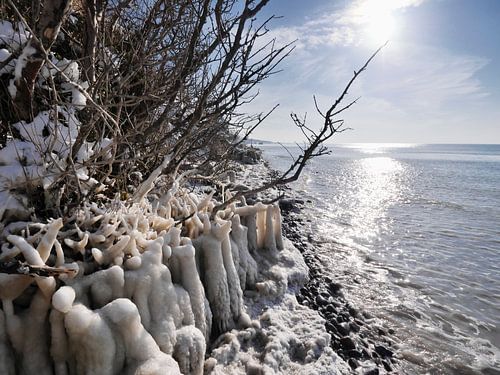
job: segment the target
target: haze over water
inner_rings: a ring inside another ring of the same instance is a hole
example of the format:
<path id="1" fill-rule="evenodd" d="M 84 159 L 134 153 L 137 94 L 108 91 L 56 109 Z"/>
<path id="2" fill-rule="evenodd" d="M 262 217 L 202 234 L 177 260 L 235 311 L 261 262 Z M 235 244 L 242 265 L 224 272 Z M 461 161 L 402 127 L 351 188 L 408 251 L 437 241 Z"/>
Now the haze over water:
<path id="1" fill-rule="evenodd" d="M 302 179 L 292 187 L 308 202 L 304 213 L 310 217 L 313 239 L 334 277 L 344 285 L 345 292 L 351 301 L 384 321 L 386 325 L 395 329 L 400 348 L 399 352 L 405 360 L 407 373 L 500 374 L 500 252 L 500 145 L 413 145 L 351 144 L 332 147 L 333 154 L 313 160 Z M 289 165 L 290 156 L 280 145 L 263 146 L 266 157 L 276 169 L 283 169 Z"/>

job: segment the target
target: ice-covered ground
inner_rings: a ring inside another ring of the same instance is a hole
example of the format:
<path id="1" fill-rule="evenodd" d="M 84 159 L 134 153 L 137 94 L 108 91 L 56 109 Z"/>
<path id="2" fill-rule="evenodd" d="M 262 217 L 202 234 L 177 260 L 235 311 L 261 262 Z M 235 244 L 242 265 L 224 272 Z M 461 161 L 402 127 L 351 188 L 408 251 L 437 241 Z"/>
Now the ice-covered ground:
<path id="1" fill-rule="evenodd" d="M 210 358 L 206 361 L 205 368 L 208 373 L 219 374 L 342 374 L 351 372 L 348 365 L 329 348 L 330 336 L 325 330 L 324 321 L 316 311 L 301 305 L 296 300 L 295 293 L 305 281 L 308 272 L 301 254 L 290 241 L 285 240 L 285 249 L 281 251 L 276 262 L 258 258 L 259 265 L 265 265 L 266 291 L 262 293 L 249 293 L 244 298 L 246 310 L 254 321 L 253 326 L 243 330 L 235 330 L 220 337 L 218 345 L 210 354 Z"/>

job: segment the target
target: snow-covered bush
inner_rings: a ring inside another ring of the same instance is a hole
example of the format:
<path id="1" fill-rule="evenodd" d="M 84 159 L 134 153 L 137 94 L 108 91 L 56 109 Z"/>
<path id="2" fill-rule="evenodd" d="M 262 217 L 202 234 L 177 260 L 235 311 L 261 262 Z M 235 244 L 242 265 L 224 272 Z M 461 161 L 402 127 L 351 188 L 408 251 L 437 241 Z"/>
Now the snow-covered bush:
<path id="1" fill-rule="evenodd" d="M 151 1 L 135 0 L 124 2 L 45 0 L 38 9 L 27 1 L 9 2 L 0 9 L 0 77 L 4 84 L 1 105 L 2 135 L 0 139 L 2 176 L 0 187 L 6 217 L 22 218 L 34 213 L 40 217 L 67 216 L 87 199 L 103 192 L 109 200 L 117 194 L 124 197 L 133 193 L 134 188 L 169 156 L 163 172 L 168 175 L 185 168 L 216 174 L 224 170 L 232 150 L 253 123 L 259 123 L 262 118 L 238 115 L 238 110 L 248 92 L 271 72 L 288 51 L 289 47 L 275 48 L 273 43 L 254 51 L 255 42 L 265 33 L 265 25 L 254 27 L 254 18 L 266 1 L 235 6 L 230 0 L 215 2 L 201 0 Z"/>
<path id="2" fill-rule="evenodd" d="M 87 142 L 82 145 L 73 159 L 71 153 L 81 127 L 78 113 L 86 105 L 85 89 L 88 85 L 80 79 L 80 68 L 77 62 L 64 59 L 59 60 L 54 55 L 50 55 L 37 76 L 36 87 L 37 92 L 44 93 L 49 97 L 54 96 L 53 103 L 49 103 L 32 116 L 32 120 L 23 120 L 11 123 L 0 151 L 0 199 L 2 203 L 0 219 L 25 219 L 33 213 L 42 214 L 48 209 L 50 214 L 58 213 L 58 200 L 44 193 L 49 189 L 72 169 L 74 188 L 78 188 L 83 195 L 96 186 L 98 182 L 88 175 L 88 169 L 83 165 L 95 151 L 99 150 L 100 144 Z M 5 63 L 1 71 L 2 78 L 8 82 L 8 93 L 13 100 L 17 93 L 16 82 L 23 79 L 23 72 L 28 62 L 37 52 L 30 44 L 31 35 L 22 22 L 13 23 L 4 20 L 0 24 L 1 61 Z M 16 57 L 18 50 L 22 52 Z"/>

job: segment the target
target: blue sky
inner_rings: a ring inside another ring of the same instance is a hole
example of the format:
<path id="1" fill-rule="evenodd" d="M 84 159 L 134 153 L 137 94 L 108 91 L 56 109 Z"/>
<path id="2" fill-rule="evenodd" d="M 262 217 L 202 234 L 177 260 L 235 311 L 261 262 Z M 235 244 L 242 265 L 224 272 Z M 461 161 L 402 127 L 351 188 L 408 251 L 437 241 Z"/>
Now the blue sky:
<path id="1" fill-rule="evenodd" d="M 297 39 L 295 52 L 281 65 L 283 72 L 273 76 L 261 85 L 259 97 L 247 108 L 251 111 L 263 111 L 280 102 L 279 107 L 262 127 L 255 132 L 254 137 L 285 142 L 300 141 L 299 131 L 294 128 L 289 116 L 291 111 L 301 114 L 307 112 L 309 126 L 318 128 L 322 120 L 315 115 L 312 94 L 316 95 L 322 108 L 326 108 L 342 89 L 351 77 L 354 69 L 359 68 L 375 49 L 387 38 L 389 43 L 353 86 L 348 99 L 362 98 L 343 117 L 353 130 L 337 135 L 334 142 L 467 143 L 500 143 L 500 0 L 310 0 L 271 0 L 261 17 L 273 14 L 283 16 L 272 23 L 267 37 L 275 37 L 281 44 Z"/>

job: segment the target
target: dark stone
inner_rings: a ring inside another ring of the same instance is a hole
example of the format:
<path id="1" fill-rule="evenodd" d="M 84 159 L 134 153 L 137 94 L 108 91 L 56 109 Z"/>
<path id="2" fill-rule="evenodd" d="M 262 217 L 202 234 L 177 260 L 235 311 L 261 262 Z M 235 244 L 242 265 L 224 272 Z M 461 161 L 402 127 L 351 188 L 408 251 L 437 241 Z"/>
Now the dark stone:
<path id="1" fill-rule="evenodd" d="M 340 345 L 343 349 L 347 351 L 351 350 L 356 349 L 356 346 L 354 342 L 350 337 L 346 336 L 340 339 Z"/>
<path id="2" fill-rule="evenodd" d="M 334 300 L 333 302 L 332 300 L 332 304 L 338 311 L 341 307 L 341 304 L 338 302 Z"/>
<path id="3" fill-rule="evenodd" d="M 377 345 L 375 346 L 375 350 L 382 358 L 391 357 L 392 357 L 394 353 L 390 350 L 381 345 Z"/>
<path id="4" fill-rule="evenodd" d="M 342 332 L 346 332 L 345 335 L 347 335 L 350 331 L 350 327 L 348 323 L 342 322 L 344 323 L 337 324 L 342 328 Z"/>
<path id="5" fill-rule="evenodd" d="M 290 211 L 295 207 L 293 201 L 287 199 L 283 199 L 279 201 L 279 206 L 281 210 L 286 211 Z"/>
<path id="6" fill-rule="evenodd" d="M 319 274 L 318 270 L 317 270 L 313 268 L 312 267 L 309 271 L 309 274 L 314 277 L 317 277 Z"/>
<path id="7" fill-rule="evenodd" d="M 339 315 L 343 316 L 343 317 L 347 323 L 348 322 L 351 321 L 351 317 L 347 312 L 343 312 Z"/>
<path id="8" fill-rule="evenodd" d="M 347 362 L 349 365 L 353 370 L 357 368 L 358 366 L 359 368 L 359 364 L 358 361 L 357 361 L 353 358 L 349 358 L 349 360 Z"/>
<path id="9" fill-rule="evenodd" d="M 337 318 L 336 319 L 338 323 L 348 322 L 349 321 L 348 317 L 346 318 L 345 314 L 341 313 L 337 316 Z"/>
<path id="10" fill-rule="evenodd" d="M 379 372 L 378 368 L 373 368 L 366 370 L 364 373 L 364 375 L 379 375 Z"/>
<path id="11" fill-rule="evenodd" d="M 323 313 L 323 317 L 329 322 L 335 321 L 335 314 L 331 312 L 326 309 L 325 310 Z"/>
<path id="12" fill-rule="evenodd" d="M 349 314 L 353 317 L 357 317 L 358 313 L 353 307 L 349 306 L 348 310 Z"/>
<path id="13" fill-rule="evenodd" d="M 322 291 L 321 293 L 320 291 L 320 296 L 321 296 L 326 299 L 328 300 L 329 297 L 330 299 L 330 294 L 326 292 Z"/>
<path id="14" fill-rule="evenodd" d="M 331 346 L 336 349 L 339 349 L 339 345 L 340 339 L 341 336 L 336 332 L 330 332 L 331 342 Z"/>
<path id="15" fill-rule="evenodd" d="M 332 322 L 337 330 L 341 335 L 346 336 L 349 334 L 349 331 L 347 327 L 344 327 L 346 326 L 342 324 L 337 322 Z"/>
<path id="16" fill-rule="evenodd" d="M 326 328 L 328 332 L 338 332 L 338 330 L 336 328 L 331 322 L 327 321 L 325 324 L 325 328 Z"/>
<path id="17" fill-rule="evenodd" d="M 365 358 L 371 358 L 371 357 L 367 350 L 363 348 L 361 352 L 364 359 Z"/>
<path id="18" fill-rule="evenodd" d="M 356 332 L 356 333 L 360 331 L 360 329 L 359 325 L 358 325 L 354 322 L 350 322 L 349 325 L 350 330 Z"/>
<path id="19" fill-rule="evenodd" d="M 390 372 L 392 371 L 392 367 L 390 365 L 387 361 L 382 361 L 382 363 L 386 371 Z"/>
<path id="20" fill-rule="evenodd" d="M 333 304 L 331 303 L 327 306 L 326 310 L 330 313 L 332 313 L 332 314 L 336 312 L 336 310 Z"/>

